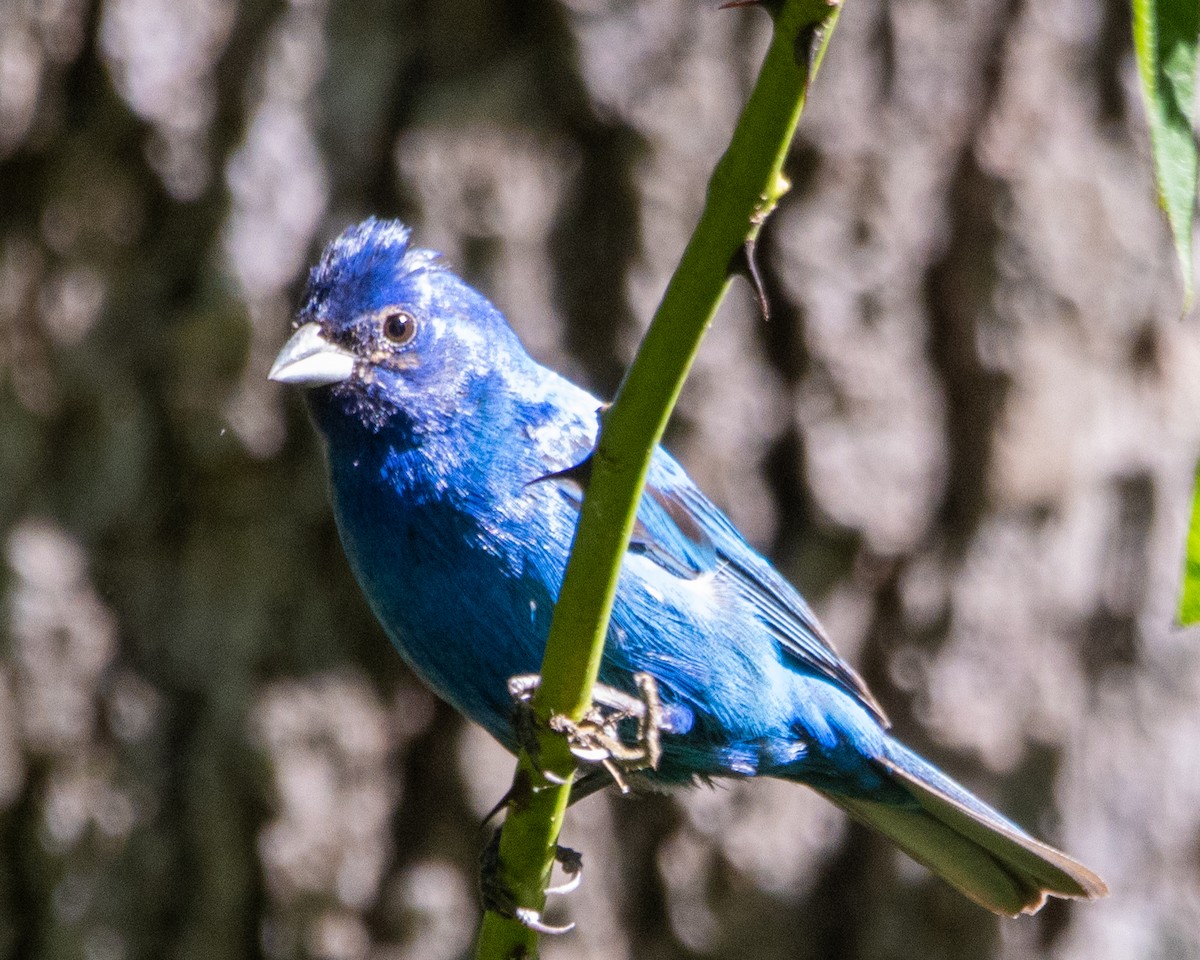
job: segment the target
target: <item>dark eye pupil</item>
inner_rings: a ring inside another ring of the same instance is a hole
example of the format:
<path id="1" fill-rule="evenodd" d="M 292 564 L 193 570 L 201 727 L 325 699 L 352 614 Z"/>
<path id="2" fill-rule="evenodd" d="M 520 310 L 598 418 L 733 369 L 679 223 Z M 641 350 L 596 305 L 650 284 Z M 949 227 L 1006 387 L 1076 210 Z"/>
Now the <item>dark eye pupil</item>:
<path id="1" fill-rule="evenodd" d="M 401 344 L 409 342 L 414 334 L 416 325 L 414 318 L 404 312 L 394 312 L 388 314 L 384 320 L 383 331 L 385 337 L 394 343 Z"/>

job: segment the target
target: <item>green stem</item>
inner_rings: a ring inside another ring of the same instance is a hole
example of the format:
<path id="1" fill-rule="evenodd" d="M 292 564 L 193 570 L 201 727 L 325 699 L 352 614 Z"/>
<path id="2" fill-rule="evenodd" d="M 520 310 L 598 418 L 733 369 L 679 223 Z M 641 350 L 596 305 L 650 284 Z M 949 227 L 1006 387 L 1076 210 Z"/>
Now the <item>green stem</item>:
<path id="1" fill-rule="evenodd" d="M 563 738 L 547 731 L 544 721 L 554 714 L 580 719 L 588 707 L 599 669 L 621 561 L 627 549 L 648 468 L 703 337 L 729 285 L 731 266 L 789 186 L 781 171 L 810 85 L 841 8 L 824 0 L 777 0 L 766 5 L 775 19 L 771 45 L 728 148 L 711 176 L 704 211 L 614 402 L 604 417 L 575 539 L 552 624 L 533 708 L 542 721 L 537 768 L 524 753 L 519 759 L 511 806 L 503 828 L 499 854 L 499 879 L 519 905 L 541 912 L 558 837 L 569 798 L 574 761 Z M 477 960 L 513 960 L 537 955 L 538 936 L 517 922 L 488 911 L 478 940 Z"/>

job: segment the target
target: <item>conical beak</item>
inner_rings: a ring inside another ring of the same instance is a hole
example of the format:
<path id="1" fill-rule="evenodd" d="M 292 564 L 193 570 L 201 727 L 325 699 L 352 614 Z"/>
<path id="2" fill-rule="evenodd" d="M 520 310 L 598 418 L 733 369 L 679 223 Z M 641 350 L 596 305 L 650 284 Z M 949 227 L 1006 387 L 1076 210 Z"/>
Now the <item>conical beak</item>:
<path id="1" fill-rule="evenodd" d="M 280 351 L 268 375 L 269 379 L 281 383 L 310 387 L 329 385 L 345 381 L 353 374 L 356 362 L 355 354 L 325 339 L 318 323 L 310 322 L 298 328 Z"/>

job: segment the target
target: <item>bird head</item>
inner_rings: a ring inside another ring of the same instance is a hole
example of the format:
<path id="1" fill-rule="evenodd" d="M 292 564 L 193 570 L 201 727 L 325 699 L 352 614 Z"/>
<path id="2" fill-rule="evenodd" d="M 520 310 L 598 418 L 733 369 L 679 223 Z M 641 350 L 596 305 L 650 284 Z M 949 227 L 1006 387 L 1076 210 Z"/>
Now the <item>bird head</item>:
<path id="1" fill-rule="evenodd" d="M 436 252 L 410 246 L 410 231 L 398 221 L 378 221 L 373 218 L 350 228 L 329 244 L 309 277 L 303 301 L 293 324 L 293 332 L 271 367 L 270 380 L 309 388 L 310 401 L 319 425 L 328 432 L 331 415 L 352 418 L 375 432 L 399 417 L 413 427 L 468 413 L 482 382 L 505 366 L 517 363 L 526 355 L 505 320 L 490 302 L 450 271 Z"/>

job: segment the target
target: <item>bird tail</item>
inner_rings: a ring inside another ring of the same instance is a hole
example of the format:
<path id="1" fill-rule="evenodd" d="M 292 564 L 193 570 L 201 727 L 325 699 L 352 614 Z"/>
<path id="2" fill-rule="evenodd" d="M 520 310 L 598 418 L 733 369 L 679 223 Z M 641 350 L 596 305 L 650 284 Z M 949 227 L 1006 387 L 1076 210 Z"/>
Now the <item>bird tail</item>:
<path id="1" fill-rule="evenodd" d="M 1012 916 L 1039 911 L 1048 896 L 1093 900 L 1109 893 L 1105 883 L 1095 873 L 1053 847 L 1036 840 L 897 741 L 888 742 L 886 756 L 877 760 L 895 784 L 904 789 L 916 803 L 901 805 L 839 794 L 826 794 L 854 818 L 882 832 L 907 853 L 977 903 L 998 914 Z"/>

